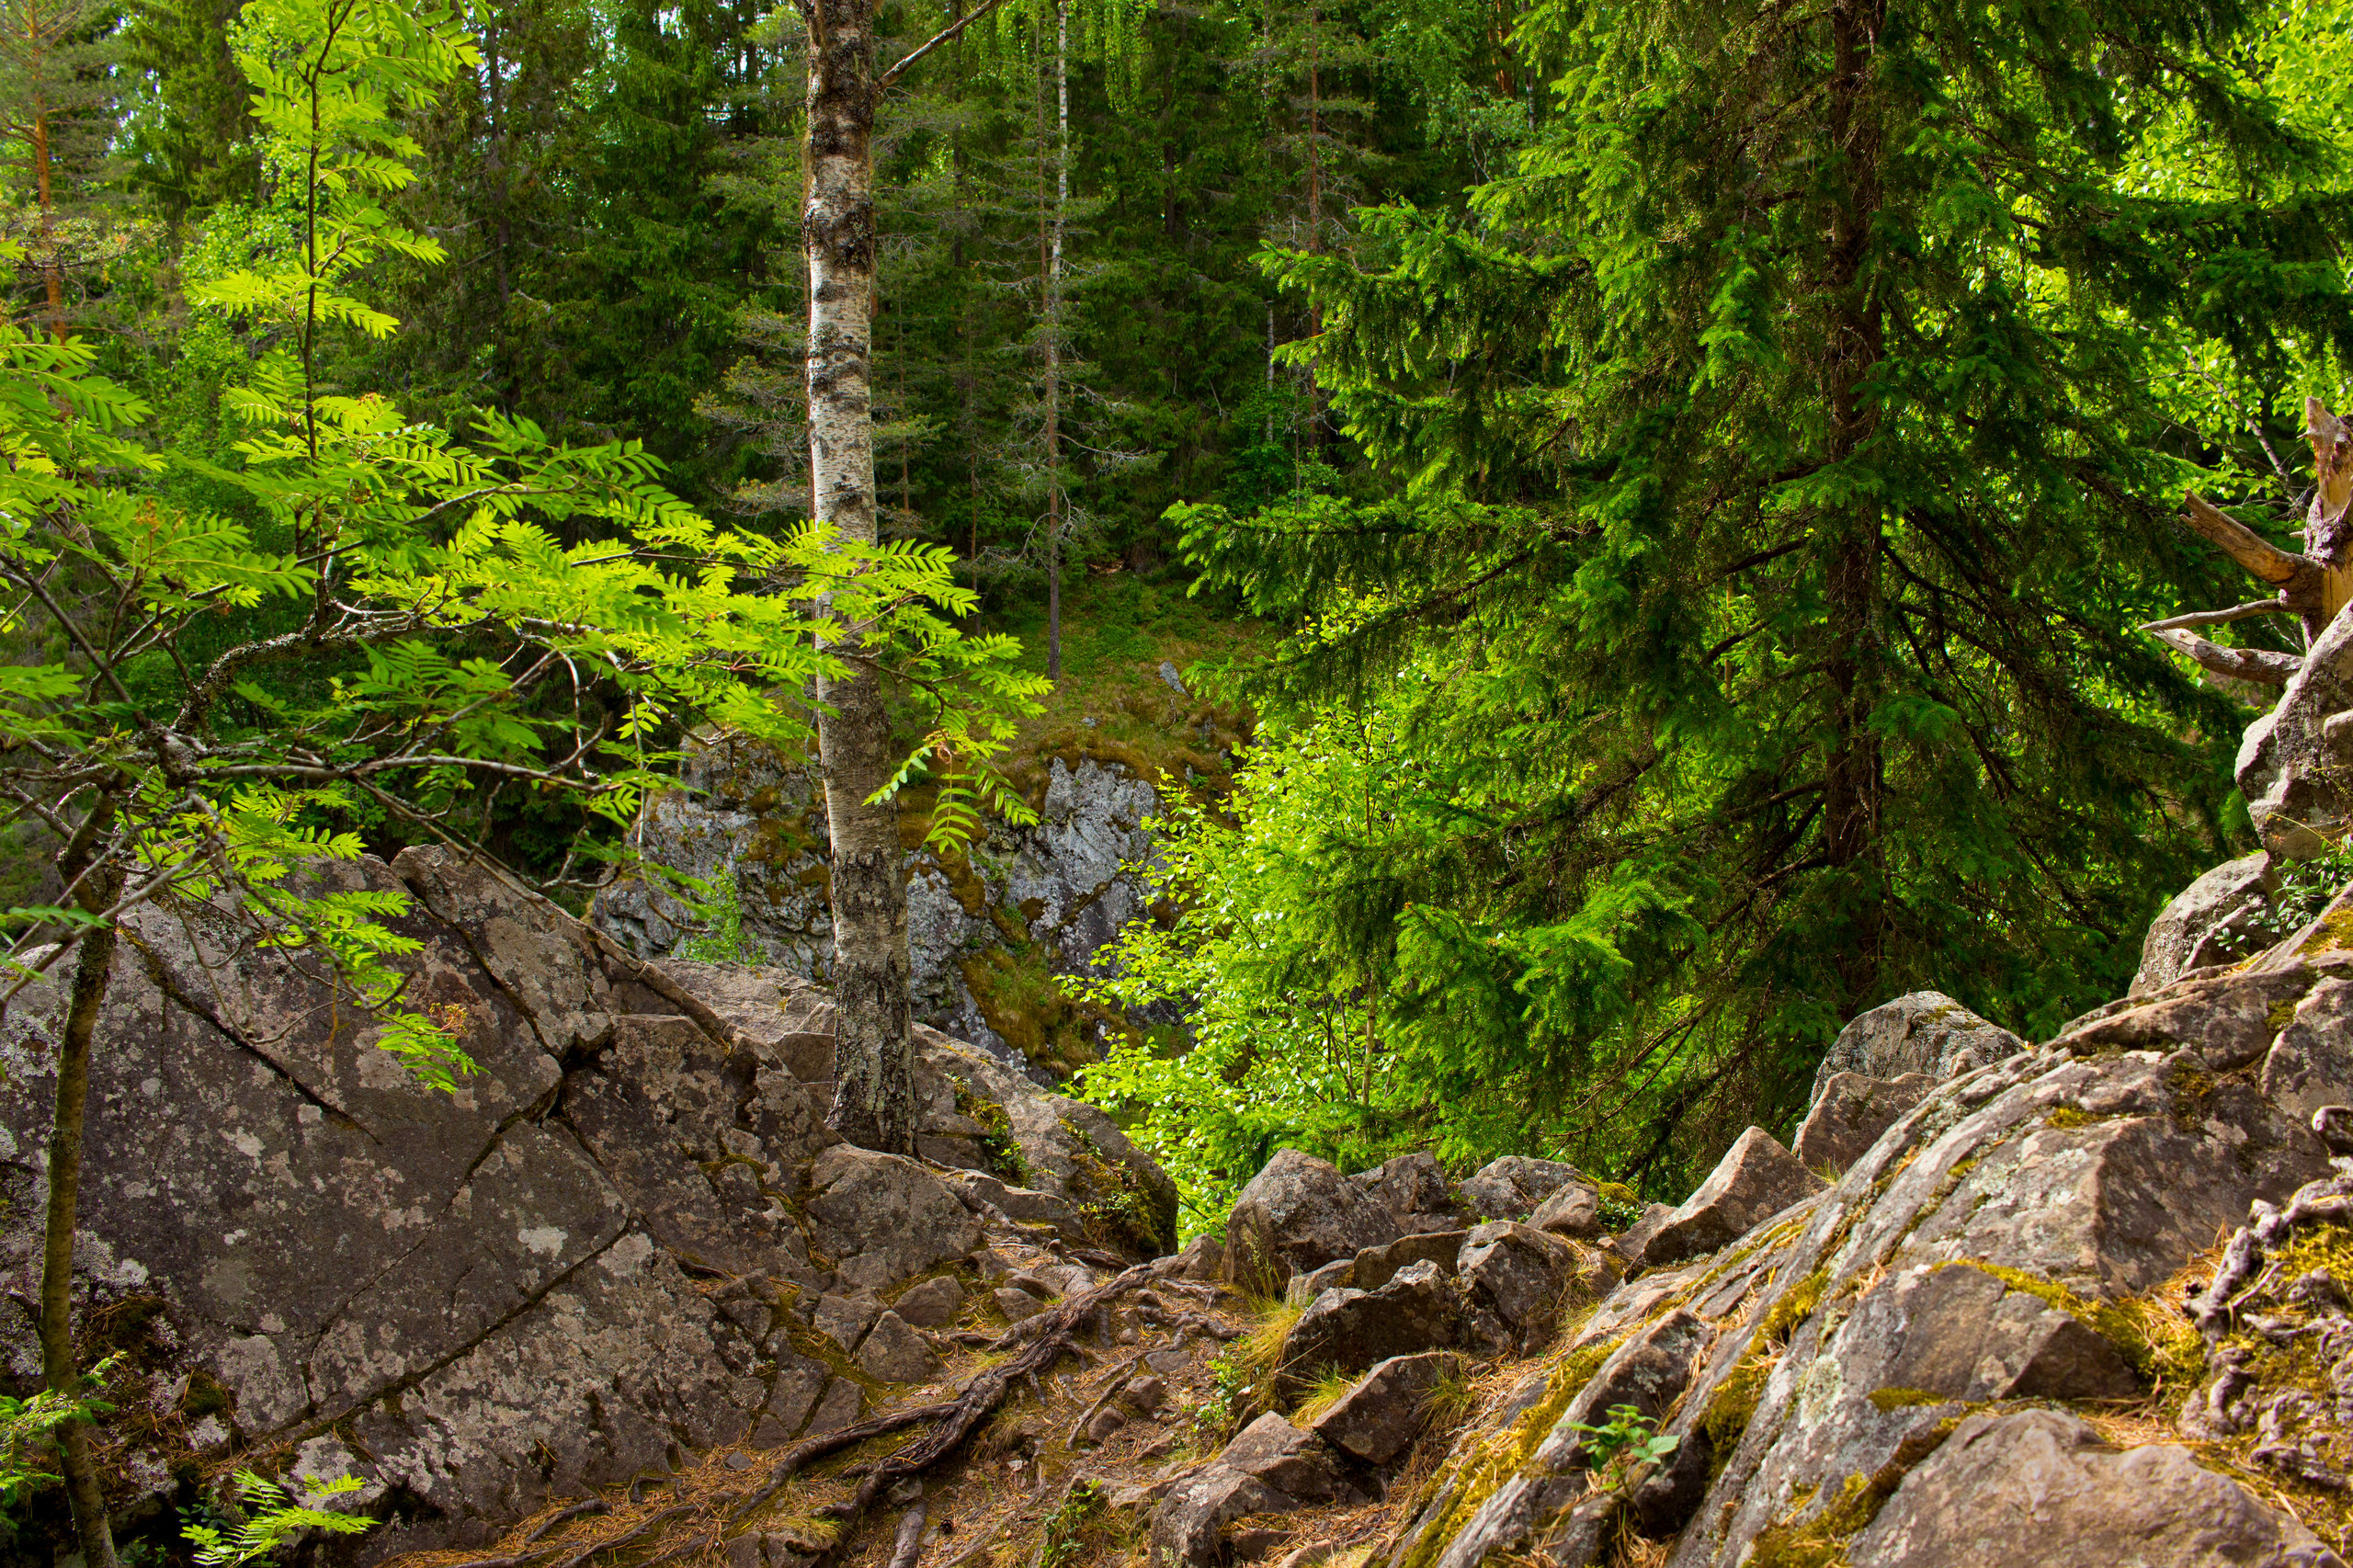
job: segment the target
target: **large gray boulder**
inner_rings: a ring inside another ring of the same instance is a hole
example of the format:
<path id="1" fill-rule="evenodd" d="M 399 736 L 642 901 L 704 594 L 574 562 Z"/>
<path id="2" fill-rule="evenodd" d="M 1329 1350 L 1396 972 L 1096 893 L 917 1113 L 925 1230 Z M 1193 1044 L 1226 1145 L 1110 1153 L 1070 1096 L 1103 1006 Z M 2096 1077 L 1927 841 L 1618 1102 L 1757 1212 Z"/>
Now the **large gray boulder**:
<path id="1" fill-rule="evenodd" d="M 1576 1167 L 1562 1162 L 1518 1156 L 1505 1156 L 1491 1162 L 1459 1185 L 1461 1201 L 1481 1220 L 1525 1220 L 1544 1201 L 1568 1184 L 1593 1185 Z"/>
<path id="2" fill-rule="evenodd" d="M 1822 1085 L 1790 1150 L 1803 1166 L 1819 1173 L 1836 1174 L 1861 1157 L 1889 1127 L 1921 1101 L 1936 1084 L 1925 1074 L 1907 1074 L 1894 1079 L 1878 1079 L 1853 1073 L 1837 1073 Z"/>
<path id="3" fill-rule="evenodd" d="M 2301 667 L 2289 680 L 2277 704 L 2245 730 L 2235 763 L 2235 777 L 2256 830 L 2268 850 L 2294 859 L 2320 855 L 2332 833 L 2347 821 L 2347 805 L 2339 781 L 2348 762 L 2347 727 L 2329 722 L 2353 707 L 2353 619 L 2340 611 L 2307 651 Z"/>
<path id="4" fill-rule="evenodd" d="M 1118 760 L 1084 755 L 1084 742 L 1033 765 L 1035 776 L 1019 779 L 1040 816 L 1033 824 L 989 824 L 985 841 L 952 862 L 920 846 L 906 857 L 911 999 L 916 1018 L 1021 1067 L 1025 1051 L 1046 1045 L 1022 1007 L 994 994 L 986 957 L 1010 949 L 1013 932 L 1056 973 L 1096 973 L 1097 956 L 1126 923 L 1144 914 L 1153 895 L 1144 871 L 1157 858 L 1157 843 L 1142 824 L 1165 806 L 1154 785 Z M 825 879 L 830 849 L 823 791 L 804 759 L 754 740 L 697 737 L 687 742 L 677 788 L 649 797 L 635 825 L 632 841 L 649 862 L 709 879 L 732 877 L 741 915 L 741 940 L 781 974 L 821 984 L 829 978 L 833 949 Z M 701 924 L 665 881 L 631 876 L 599 892 L 588 918 L 628 949 L 647 959 L 674 957 Z"/>
<path id="5" fill-rule="evenodd" d="M 450 1028 L 479 1067 L 453 1095 L 420 1089 L 316 980 L 302 955 L 253 948 L 241 923 L 204 905 L 135 912 L 98 1028 L 77 1248 L 77 1308 L 153 1325 L 108 1396 L 157 1415 L 120 1457 L 133 1507 L 169 1496 L 178 1472 L 336 1432 L 387 1520 L 360 1543 L 363 1558 L 479 1543 L 552 1499 L 625 1483 L 684 1448 L 779 1443 L 856 1418 L 860 1389 L 790 1346 L 788 1320 L 827 1299 L 861 1303 L 840 1321 L 849 1345 L 866 1342 L 878 1292 L 959 1263 L 982 1236 L 973 1210 L 922 1165 L 840 1145 L 803 1074 L 831 1073 L 824 1001 L 778 972 L 643 964 L 574 920 L 439 849 L 329 869 L 329 886 L 407 894 L 408 997 Z M 0 1200 L 17 1220 L 0 1231 L 0 1290 L 35 1294 L 59 994 L 35 985 L 0 1020 Z M 1032 1085 L 1003 1075 L 971 1081 L 966 1103 L 1009 1125 L 1064 1119 Z M 39 1353 L 21 1320 L 0 1331 L 0 1355 L 18 1393 L 39 1374 Z"/>
<path id="6" fill-rule="evenodd" d="M 913 1160 L 837 1143 L 810 1164 L 804 1210 L 814 1223 L 818 1244 L 835 1259 L 837 1278 L 851 1289 L 873 1290 L 962 1257 L 978 1246 L 983 1230 L 977 1219 L 940 1178 Z"/>
<path id="7" fill-rule="evenodd" d="M 2140 967 L 2129 992 L 2137 997 L 2165 987 L 2192 970 L 2236 962 L 2269 944 L 2266 937 L 2250 929 L 2246 922 L 2268 907 L 2268 897 L 2279 882 L 2268 851 L 2260 851 L 2211 869 L 2174 897 L 2153 921 L 2145 936 Z"/>
<path id="8" fill-rule="evenodd" d="M 1233 1208 L 1227 1228 L 1225 1270 L 1228 1282 L 1268 1294 L 1280 1294 L 1294 1273 L 1303 1273 L 1397 1239 L 1401 1232 L 1388 1209 L 1368 1199 L 1330 1164 L 1295 1150 L 1280 1150 L 1244 1188 Z"/>
<path id="9" fill-rule="evenodd" d="M 1292 1326 L 1283 1345 L 1280 1376 L 1287 1387 L 1302 1387 L 1328 1372 L 1359 1373 L 1381 1359 L 1462 1345 L 1468 1332 L 1468 1316 L 1462 1298 L 1451 1280 L 1433 1263 L 1422 1262 L 1407 1267 L 1377 1291 L 1333 1289 L 1320 1294 Z"/>
<path id="10" fill-rule="evenodd" d="M 1842 1072 L 1873 1078 L 1894 1079 L 1907 1074 L 1922 1074 L 1938 1084 L 1961 1073 L 1999 1061 L 2026 1049 L 2026 1042 L 2011 1032 L 1989 1022 L 1942 993 L 1930 991 L 1908 994 L 1856 1017 L 1841 1031 L 1818 1068 L 1811 1099 L 1819 1099 L 1830 1078 Z"/>
<path id="11" fill-rule="evenodd" d="M 2284 1568 L 2341 1568 L 2338 1558 L 2301 1523 L 2201 1465 L 2185 1448 L 2159 1443 L 2119 1453 L 2082 1419 L 2055 1410 L 1972 1415 L 1913 1471 L 1847 1547 L 1844 1559 L 1855 1568 L 1977 1568 L 1985 1563 L 2028 1568 L 2072 1568 L 2093 1563 L 2131 1564 L 2138 1568 L 2222 1568 L 2260 1563 Z"/>
<path id="12" fill-rule="evenodd" d="M 1404 1234 L 1458 1228 L 1458 1202 L 1437 1160 L 1427 1153 L 1418 1153 L 1397 1156 L 1374 1168 L 1353 1175 L 1348 1179 L 1360 1194 L 1388 1210 Z"/>
<path id="13" fill-rule="evenodd" d="M 1389 1358 L 1378 1363 L 1313 1424 L 1314 1433 L 1334 1448 L 1367 1464 L 1387 1467 L 1405 1452 L 1425 1426 L 1432 1398 L 1446 1377 L 1461 1371 L 1463 1359 L 1450 1352 L 1434 1351 Z"/>

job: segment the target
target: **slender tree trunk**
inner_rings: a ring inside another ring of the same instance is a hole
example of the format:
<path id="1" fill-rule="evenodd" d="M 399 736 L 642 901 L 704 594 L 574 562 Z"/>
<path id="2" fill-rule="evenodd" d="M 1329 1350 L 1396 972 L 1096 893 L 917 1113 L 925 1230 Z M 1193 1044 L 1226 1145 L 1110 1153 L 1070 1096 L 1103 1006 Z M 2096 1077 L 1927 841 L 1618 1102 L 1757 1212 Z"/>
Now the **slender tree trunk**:
<path id="1" fill-rule="evenodd" d="M 1310 255 L 1320 255 L 1322 235 L 1322 176 L 1320 152 L 1320 12 L 1312 6 L 1308 17 L 1309 78 L 1308 121 L 1307 127 L 1308 221 L 1307 248 Z M 1308 364 L 1308 420 L 1307 445 L 1311 455 L 1321 455 L 1321 408 L 1320 381 L 1313 360 Z M 1310 299 L 1308 330 L 1311 340 L 1321 335 L 1321 302 Z"/>
<path id="2" fill-rule="evenodd" d="M 118 940 L 112 925 L 89 930 L 79 945 L 57 1065 L 52 1127 L 48 1145 L 46 1205 L 39 1322 L 44 1385 L 65 1399 L 78 1398 L 82 1392 L 73 1340 L 72 1293 L 78 1193 L 93 1043 Z M 73 1420 L 57 1429 L 60 1465 L 85 1568 L 119 1568 L 108 1513 L 91 1449 L 89 1425 Z M 94 859 L 93 844 L 103 846 L 114 822 L 113 800 L 103 794 L 93 806 L 91 818 L 61 859 L 61 870 L 71 884 Z M 121 891 L 120 871 L 103 871 L 85 881 L 76 897 L 84 908 L 95 913 L 109 908 Z"/>
<path id="3" fill-rule="evenodd" d="M 1881 201 L 1878 117 L 1870 100 L 1883 0 L 1844 0 L 1832 14 L 1833 74 L 1827 111 L 1832 147 L 1844 170 L 1844 187 L 1830 216 L 1829 290 L 1837 304 L 1825 380 L 1832 409 L 1830 460 L 1846 461 L 1857 453 L 1876 429 L 1876 416 L 1862 390 L 1883 353 L 1882 328 L 1865 267 L 1873 217 Z M 1833 695 L 1833 742 L 1824 778 L 1824 857 L 1834 869 L 1857 868 L 1866 876 L 1877 852 L 1883 782 L 1881 748 L 1869 722 L 1881 687 L 1878 555 L 1881 520 L 1877 506 L 1866 499 L 1828 518 L 1826 670 Z M 1836 962 L 1842 979 L 1844 1010 L 1850 1013 L 1873 1000 L 1880 948 L 1877 914 L 1865 909 Z"/>
<path id="4" fill-rule="evenodd" d="M 1054 143 L 1055 195 L 1046 229 L 1043 262 L 1044 350 L 1044 440 L 1049 506 L 1046 546 L 1048 578 L 1048 677 L 1058 682 L 1062 676 L 1061 608 L 1063 497 L 1060 454 L 1060 415 L 1063 275 L 1069 183 L 1068 18 L 1067 0 L 1055 0 L 1056 38 L 1054 62 L 1058 130 Z"/>
<path id="5" fill-rule="evenodd" d="M 38 195 L 40 263 L 44 279 L 50 330 L 54 342 L 62 344 L 66 340 L 62 270 L 54 232 L 52 184 L 48 111 L 36 101 L 31 119 L 31 142 Z"/>
<path id="6" fill-rule="evenodd" d="M 803 230 L 811 294 L 807 373 L 813 488 L 817 518 L 850 540 L 871 544 L 877 538 L 871 404 L 871 339 L 876 253 L 871 153 L 875 104 L 872 0 L 812 0 Z M 887 1152 L 913 1154 L 915 1118 L 904 896 L 895 802 L 870 803 L 891 775 L 890 729 L 877 675 L 853 665 L 847 675 L 819 681 L 819 737 L 830 833 L 836 1094 L 829 1122 L 849 1142 Z M 855 657 L 860 646 L 852 629 L 835 650 Z"/>

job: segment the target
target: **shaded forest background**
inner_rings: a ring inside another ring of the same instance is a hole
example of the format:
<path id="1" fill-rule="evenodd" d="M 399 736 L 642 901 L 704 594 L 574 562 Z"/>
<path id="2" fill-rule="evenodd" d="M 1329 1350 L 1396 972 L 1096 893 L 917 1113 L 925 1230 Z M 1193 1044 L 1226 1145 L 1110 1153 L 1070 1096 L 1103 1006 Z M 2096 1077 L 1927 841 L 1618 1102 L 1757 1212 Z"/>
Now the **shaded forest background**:
<path id="1" fill-rule="evenodd" d="M 1172 790 L 1163 917 L 1125 938 L 1122 978 L 1082 988 L 1108 1052 L 1078 1085 L 1130 1119 L 1176 1173 L 1198 1221 L 1284 1142 L 1363 1164 L 1397 1149 L 1559 1154 L 1654 1193 L 1679 1193 L 1742 1126 L 1791 1122 L 1823 1049 L 1856 1011 L 1930 986 L 2031 1036 L 2124 989 L 2149 915 L 2195 874 L 2253 844 L 2229 765 L 2260 691 L 2222 690 L 2133 628 L 2237 586 L 2173 517 L 2192 484 L 2283 543 L 2302 515 L 2302 398 L 2337 395 L 2353 335 L 2344 246 L 2353 228 L 2353 6 L 2101 3 L 1967 9 L 1848 0 L 1749 8 L 1417 0 L 1054 5 L 1015 0 L 909 71 L 878 125 L 877 474 L 887 534 L 950 547 L 989 626 L 1038 642 L 1056 530 L 1076 657 L 1047 718 L 1068 724 L 1177 651 L 1190 683 L 1256 711 L 1257 741 L 1211 790 Z M 460 8 L 481 62 L 404 115 L 418 178 L 389 199 L 448 260 L 380 259 L 365 284 L 399 328 L 326 340 L 321 378 L 467 438 L 482 410 L 531 419 L 559 441 L 642 440 L 694 506 L 762 530 L 805 517 L 801 23 L 788 7 L 529 0 Z M 78 334 L 156 411 L 140 438 L 186 459 L 148 483 L 166 504 L 237 513 L 235 396 L 278 336 L 267 322 L 188 303 L 190 290 L 286 250 L 297 183 L 258 149 L 222 0 L 0 3 L 19 323 Z M 581 831 L 578 816 L 506 799 L 485 827 L 499 853 L 546 869 Z M 895 4 L 881 12 L 892 58 L 958 14 Z M 2291 647 L 2292 627 L 2248 621 L 2222 635 Z M 315 692 L 336 672 L 293 667 L 268 678 Z M 267 606 L 221 633 L 267 632 Z"/>

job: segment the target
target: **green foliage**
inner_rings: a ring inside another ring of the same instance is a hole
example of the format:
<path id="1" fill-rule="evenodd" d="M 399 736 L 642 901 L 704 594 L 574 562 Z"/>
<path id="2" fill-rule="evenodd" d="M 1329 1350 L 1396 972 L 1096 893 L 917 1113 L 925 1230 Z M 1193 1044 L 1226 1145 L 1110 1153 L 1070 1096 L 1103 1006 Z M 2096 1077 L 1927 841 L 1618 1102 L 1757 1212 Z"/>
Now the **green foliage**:
<path id="1" fill-rule="evenodd" d="M 239 1470 L 235 1477 L 243 1519 L 232 1531 L 209 1523 L 190 1523 L 183 1535 L 195 1548 L 196 1561 L 205 1568 L 231 1568 L 257 1560 L 268 1560 L 305 1531 L 315 1530 L 339 1535 L 357 1535 L 373 1527 L 374 1519 L 312 1506 L 360 1491 L 364 1483 L 358 1477 L 343 1476 L 306 1489 L 307 1502 L 297 1504 L 284 1486 L 249 1470 Z"/>
<path id="2" fill-rule="evenodd" d="M 103 1359 L 81 1375 L 82 1393 L 70 1398 L 45 1389 L 24 1400 L 0 1394 L 0 1507 L 17 1508 L 32 1494 L 61 1479 L 52 1468 L 56 1430 L 66 1423 L 90 1420 L 113 1409 L 111 1404 L 96 1397 L 120 1361 L 119 1355 Z"/>
<path id="3" fill-rule="evenodd" d="M 698 961 L 747 965 L 760 962 L 764 954 L 744 936 L 744 917 L 737 878 L 732 867 L 726 867 L 709 882 L 709 902 L 698 907 L 696 913 L 709 926 L 707 933 L 688 938 L 677 949 L 682 957 Z"/>
<path id="4" fill-rule="evenodd" d="M 293 341 L 263 353 L 222 400 L 244 432 L 222 460 L 178 450 L 167 460 L 239 499 L 258 522 L 168 505 L 125 482 L 165 467 L 121 434 L 148 412 L 142 401 L 92 370 L 92 350 L 0 335 L 0 439 L 17 458 L 0 482 L 0 574 L 17 592 L 11 628 L 45 653 L 0 676 L 0 730 L 15 749 L 4 782 L 17 816 L 85 846 L 63 906 L 17 912 L 17 955 L 154 900 L 232 897 L 256 942 L 313 958 L 381 1026 L 376 1043 L 445 1088 L 470 1065 L 434 1020 L 403 1005 L 403 892 L 318 887 L 313 868 L 360 855 L 367 829 L 463 845 L 502 793 L 564 802 L 615 838 L 662 777 L 665 738 L 696 722 L 780 742 L 804 739 L 812 725 L 799 691 L 841 661 L 817 648 L 854 623 L 870 657 L 913 692 L 931 728 L 909 760 L 978 800 L 1003 793 L 988 764 L 1042 683 L 1018 671 L 1009 638 L 961 636 L 949 618 L 970 611 L 942 551 L 906 540 L 851 549 L 811 526 L 771 537 L 714 527 L 659 486 L 655 462 L 632 442 L 560 446 L 529 421 L 483 411 L 468 444 L 409 419 L 387 399 L 323 387 L 316 361 L 338 327 L 381 336 L 392 320 L 349 290 L 371 257 L 433 258 L 438 248 L 388 218 L 383 199 L 414 179 L 401 114 L 476 58 L 448 13 L 364 0 L 256 0 L 234 34 L 271 166 L 300 197 L 291 245 L 191 290 L 223 317 L 284 325 Z M 291 690 L 256 678 L 292 660 L 312 665 L 314 679 Z M 562 870 L 614 856 L 592 835 L 575 843 Z M 815 616 L 773 588 L 789 581 L 824 601 Z M 213 627 L 242 615 L 251 634 L 221 642 Z M 949 841 L 978 823 L 968 810 L 939 830 Z M 283 606 L 282 631 L 251 619 Z"/>
<path id="5" fill-rule="evenodd" d="M 2237 597 L 2228 565 L 2190 548 L 2166 520 L 2188 483 L 2245 496 L 2263 453 L 2294 450 L 2293 408 L 2353 341 L 2339 247 L 2353 203 L 2258 68 L 2215 67 L 2214 40 L 2254 27 L 2252 11 L 2130 1 L 2062 10 L 1893 5 L 1846 76 L 1851 11 L 1827 4 L 1737 17 L 1680 0 L 1625 6 L 1538 4 L 1518 30 L 1525 61 L 1555 88 L 1516 160 L 1456 210 L 1394 204 L 1360 212 L 1356 253 L 1270 252 L 1269 273 L 1323 315 L 1313 362 L 1349 435 L 1396 484 L 1381 497 L 1294 494 L 1248 516 L 1213 506 L 1175 511 L 1205 583 L 1301 626 L 1253 687 L 1289 739 L 1345 720 L 1388 737 L 1381 821 L 1317 867 L 1324 886 L 1385 885 L 1393 910 L 1358 927 L 1397 1024 L 1373 1031 L 1436 1077 L 1437 1117 L 1498 1079 L 1566 1158 L 1678 1189 L 1744 1125 L 1794 1119 L 1820 1052 L 1847 1017 L 1897 993 L 1933 985 L 2031 1035 L 2120 990 L 2157 903 L 2232 847 L 2228 765 L 2242 712 L 2134 629 L 2161 612 Z M 1285 929 L 1291 906 L 1243 870 L 1216 868 L 1199 895 L 1233 929 Z M 1243 823 L 1329 816 L 1325 779 L 1312 767 L 1243 801 Z M 1321 1070 L 1315 1045 L 1277 1033 L 1223 1065 L 1259 1083 Z M 2173 397 L 2200 367 L 2234 391 L 2238 412 Z M 2300 482 L 2263 467 L 2268 495 Z"/>
<path id="6" fill-rule="evenodd" d="M 1681 1444 L 1678 1436 L 1659 1432 L 1656 1419 L 1643 1415 L 1637 1405 L 1622 1403 L 1610 1407 L 1603 1424 L 1570 1423 L 1570 1428 L 1585 1437 L 1584 1449 L 1589 1464 L 1600 1472 L 1608 1485 L 1624 1487 L 1634 1467 L 1662 1463 Z"/>

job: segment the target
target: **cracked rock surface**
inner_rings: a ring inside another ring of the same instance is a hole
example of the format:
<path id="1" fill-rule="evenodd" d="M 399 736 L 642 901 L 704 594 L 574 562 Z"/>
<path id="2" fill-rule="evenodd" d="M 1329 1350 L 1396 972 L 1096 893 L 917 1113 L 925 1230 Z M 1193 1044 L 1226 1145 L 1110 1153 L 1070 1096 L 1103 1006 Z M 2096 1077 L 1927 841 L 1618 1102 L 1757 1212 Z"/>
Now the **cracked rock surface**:
<path id="1" fill-rule="evenodd" d="M 547 1501 L 664 1467 L 675 1452 L 748 1440 L 767 1446 L 854 1416 L 868 1397 L 810 1321 L 820 1299 L 894 1294 L 1017 1222 L 978 1210 L 926 1165 L 848 1149 L 823 1125 L 831 1069 L 829 1005 L 780 972 L 640 963 L 582 925 L 436 849 L 335 868 L 340 884 L 407 892 L 412 999 L 449 1028 L 479 1068 L 451 1095 L 419 1088 L 309 971 L 301 955 L 250 949 L 235 925 L 207 906 L 142 910 L 128 922 L 97 1044 L 77 1248 L 77 1312 L 143 1324 L 132 1349 L 161 1415 L 152 1450 L 123 1456 L 122 1473 L 163 1494 L 199 1454 L 325 1441 L 340 1445 L 392 1522 L 366 1537 L 365 1557 L 481 1540 Z M 960 1107 L 990 1108 L 1037 1199 L 1071 1207 L 1116 1199 L 1154 1221 L 1166 1179 L 1099 1117 L 1089 1121 L 972 1049 L 925 1030 L 923 1068 L 936 1148 L 955 1156 Z M 0 1176 L 12 1215 L 40 1214 L 59 995 L 53 987 L 18 999 L 0 1037 Z M 866 1385 L 934 1367 L 916 1329 L 888 1312 L 889 1344 L 869 1354 Z M 0 1234 L 0 1285 L 30 1296 L 39 1278 L 38 1232 L 19 1222 Z M 0 1342 L 19 1388 L 39 1370 L 39 1353 L 19 1314 Z"/>

